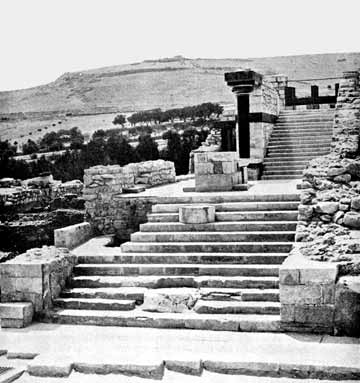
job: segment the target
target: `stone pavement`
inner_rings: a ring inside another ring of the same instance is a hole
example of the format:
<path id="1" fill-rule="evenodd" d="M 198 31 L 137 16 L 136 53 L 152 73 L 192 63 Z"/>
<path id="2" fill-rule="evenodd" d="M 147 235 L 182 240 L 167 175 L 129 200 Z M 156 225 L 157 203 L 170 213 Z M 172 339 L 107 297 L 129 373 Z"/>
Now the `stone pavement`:
<path id="1" fill-rule="evenodd" d="M 267 333 L 237 333 L 190 330 L 157 329 L 59 325 L 35 323 L 26 329 L 1 329 L 0 334 L 0 348 L 7 351 L 9 357 L 27 358 L 36 357 L 28 362 L 28 369 L 38 376 L 30 376 L 26 373 L 17 381 L 21 382 L 83 382 L 110 382 L 115 381 L 128 382 L 148 381 L 141 378 L 161 379 L 165 382 L 193 382 L 200 381 L 200 377 L 187 375 L 202 373 L 201 382 L 215 382 L 221 380 L 227 382 L 239 381 L 241 374 L 241 382 L 275 382 L 279 376 L 283 383 L 292 382 L 294 378 L 316 378 L 336 380 L 360 378 L 360 339 L 350 338 L 340 338 L 322 335 L 283 334 Z M 0 359 L 0 366 L 9 366 L 9 361 L 3 355 Z M 62 375 L 67 376 L 71 373 L 69 378 L 60 380 L 49 377 Z M 106 376 L 82 375 L 77 372 L 89 374 L 111 374 Z M 134 375 L 138 378 L 125 378 Z M 255 379 L 247 375 L 256 375 Z M 43 375 L 50 378 L 39 377 Z"/>
<path id="2" fill-rule="evenodd" d="M 221 192 L 222 195 L 235 195 L 239 194 L 244 195 L 276 194 L 280 191 L 285 194 L 297 193 L 296 185 L 299 183 L 299 179 L 294 179 L 290 180 L 275 180 L 253 181 L 249 182 L 249 191 L 239 191 Z M 143 192 L 135 194 L 134 197 L 155 196 L 193 196 L 200 195 L 202 196 L 215 195 L 211 192 L 183 192 L 183 188 L 187 188 L 194 187 L 196 181 L 193 178 L 174 183 L 147 189 Z M 124 195 L 124 197 L 128 197 L 130 195 Z"/>

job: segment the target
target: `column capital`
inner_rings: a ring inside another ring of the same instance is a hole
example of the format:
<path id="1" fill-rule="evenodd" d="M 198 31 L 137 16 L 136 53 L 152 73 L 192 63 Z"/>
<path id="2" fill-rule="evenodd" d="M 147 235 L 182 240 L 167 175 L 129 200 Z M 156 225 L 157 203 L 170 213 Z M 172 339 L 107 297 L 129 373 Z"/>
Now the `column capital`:
<path id="1" fill-rule="evenodd" d="M 229 72 L 225 73 L 225 81 L 228 86 L 232 87 L 232 90 L 236 95 L 247 94 L 251 93 L 254 89 L 262 84 L 263 76 L 255 71 L 249 70 L 245 70 L 243 71 Z"/>

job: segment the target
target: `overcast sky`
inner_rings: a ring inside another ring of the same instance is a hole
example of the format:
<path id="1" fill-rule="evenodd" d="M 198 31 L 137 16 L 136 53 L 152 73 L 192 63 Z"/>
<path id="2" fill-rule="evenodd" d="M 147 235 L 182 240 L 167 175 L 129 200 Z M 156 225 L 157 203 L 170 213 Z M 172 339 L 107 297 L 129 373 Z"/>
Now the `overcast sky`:
<path id="1" fill-rule="evenodd" d="M 181 55 L 192 58 L 200 57 L 205 58 L 241 58 L 311 53 L 352 52 L 360 51 L 360 31 L 359 26 L 360 0 L 72 0 L 0 0 L 0 90 L 6 90 L 29 87 L 52 81 L 65 72 L 140 61 L 147 59 Z"/>

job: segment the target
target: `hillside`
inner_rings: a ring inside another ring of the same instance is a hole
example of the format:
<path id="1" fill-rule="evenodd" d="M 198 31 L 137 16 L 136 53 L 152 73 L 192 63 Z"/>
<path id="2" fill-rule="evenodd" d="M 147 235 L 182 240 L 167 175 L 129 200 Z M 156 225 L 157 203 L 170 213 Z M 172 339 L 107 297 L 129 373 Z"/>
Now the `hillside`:
<path id="1" fill-rule="evenodd" d="M 205 102 L 233 103 L 234 99 L 230 89 L 224 83 L 224 72 L 249 68 L 256 70 L 264 74 L 286 74 L 292 80 L 335 77 L 341 76 L 343 71 L 360 67 L 360 53 L 327 54 L 275 57 L 248 59 L 187 59 L 180 56 L 168 59 L 150 60 L 139 63 L 101 68 L 79 72 L 66 73 L 53 82 L 46 85 L 20 90 L 0 92 L 0 140 L 8 139 L 13 143 L 22 144 L 30 138 L 34 140 L 40 139 L 46 132 L 68 129 L 77 126 L 88 136 L 98 129 L 109 129 L 114 127 L 112 122 L 117 112 L 129 113 L 140 110 L 155 108 L 165 109 L 193 105 Z M 320 94 L 327 92 L 333 93 L 333 84 L 339 80 L 330 79 L 320 82 L 316 81 L 320 86 Z M 310 82 L 292 82 L 288 85 L 297 86 L 297 94 L 305 94 L 310 92 Z M 326 89 L 331 83 L 332 89 Z"/>
<path id="2" fill-rule="evenodd" d="M 282 73 L 288 75 L 290 79 L 301 79 L 340 76 L 344 70 L 349 70 L 360 67 L 360 53 L 346 53 L 344 54 L 329 54 L 273 57 L 249 59 L 187 59 L 180 56 L 169 59 L 149 60 L 139 63 L 101 68 L 79 72 L 66 73 L 50 84 L 23 90 L 0 92 L 0 114 L 24 112 L 47 112 L 100 113 L 141 110 L 159 107 L 164 109 L 196 104 L 209 101 L 218 102 L 233 102 L 231 91 L 224 84 L 224 72 L 240 69 L 250 68 L 266 74 Z"/>

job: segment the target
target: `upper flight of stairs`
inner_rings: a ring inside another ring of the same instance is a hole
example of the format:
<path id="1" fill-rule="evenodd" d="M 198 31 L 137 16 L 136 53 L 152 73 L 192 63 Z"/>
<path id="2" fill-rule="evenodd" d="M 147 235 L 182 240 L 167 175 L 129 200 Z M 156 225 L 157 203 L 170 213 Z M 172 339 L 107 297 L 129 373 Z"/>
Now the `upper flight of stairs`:
<path id="1" fill-rule="evenodd" d="M 313 110 L 282 110 L 271 135 L 267 150 L 267 155 L 264 161 L 264 170 L 262 180 L 291 179 L 301 178 L 302 173 L 309 161 L 315 157 L 327 154 L 329 153 L 332 134 L 332 128 L 334 113 L 333 109 L 317 109 Z"/>
<path id="2" fill-rule="evenodd" d="M 63 323 L 153 327 L 189 328 L 238 331 L 280 331 L 278 276 L 279 267 L 291 249 L 296 226 L 298 199 L 298 194 L 280 194 L 252 195 L 233 192 L 226 195 L 214 193 L 189 197 L 166 197 L 164 203 L 154 205 L 146 223 L 140 226 L 140 231 L 131 235 L 131 242 L 124 243 L 120 248 L 108 248 L 108 252 L 94 251 L 78 256 L 79 263 L 75 268 L 71 283 L 56 302 L 56 308 L 48 315 L 47 320 Z M 180 313 L 161 313 L 142 310 L 144 295 L 149 289 L 166 294 L 193 294 L 196 299 L 191 310 Z M 182 224 L 178 222 L 178 206 L 203 203 L 216 205 L 216 222 L 207 224 Z"/>

